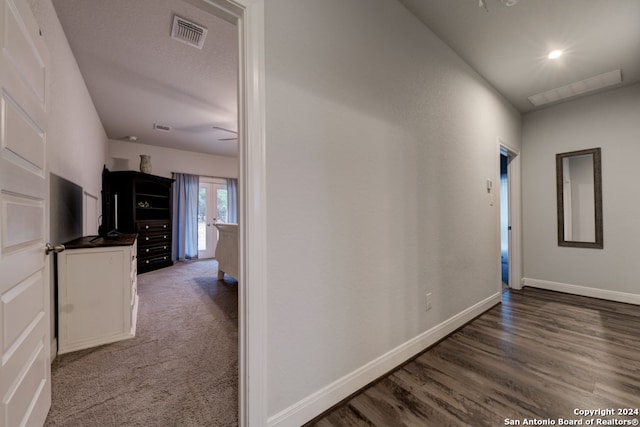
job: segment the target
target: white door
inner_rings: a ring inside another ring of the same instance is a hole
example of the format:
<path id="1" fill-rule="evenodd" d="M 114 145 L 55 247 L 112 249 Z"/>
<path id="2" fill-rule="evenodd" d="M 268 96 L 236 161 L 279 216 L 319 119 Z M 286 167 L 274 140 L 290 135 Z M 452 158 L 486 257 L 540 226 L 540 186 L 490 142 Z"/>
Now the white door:
<path id="1" fill-rule="evenodd" d="M 46 116 L 48 76 L 47 71 L 48 60 L 47 51 L 37 25 L 26 0 L 0 0 L 0 178 L 0 426 L 42 426 L 51 403 L 50 341 L 50 263 L 45 254 L 45 245 L 48 235 L 49 202 L 48 197 L 48 178 L 46 164 Z"/>
<path id="2" fill-rule="evenodd" d="M 218 239 L 218 231 L 214 224 L 216 222 L 228 223 L 228 213 L 227 192 L 226 181 L 219 179 L 211 179 L 201 178 L 199 186 L 198 230 L 198 255 L 200 259 L 213 258 Z"/>

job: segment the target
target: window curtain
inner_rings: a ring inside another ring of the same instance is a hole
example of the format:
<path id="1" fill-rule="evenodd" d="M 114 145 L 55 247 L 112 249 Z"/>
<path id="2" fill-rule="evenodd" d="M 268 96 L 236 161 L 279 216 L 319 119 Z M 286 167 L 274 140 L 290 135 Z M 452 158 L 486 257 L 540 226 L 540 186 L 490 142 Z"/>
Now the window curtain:
<path id="1" fill-rule="evenodd" d="M 173 173 L 175 191 L 174 192 L 173 243 L 175 257 L 177 261 L 184 261 L 198 258 L 198 225 L 197 218 L 198 208 L 199 176 L 180 173 Z"/>
<path id="2" fill-rule="evenodd" d="M 238 214 L 237 179 L 232 179 L 230 178 L 226 180 L 227 182 L 227 191 L 228 213 L 228 222 L 238 224 Z"/>

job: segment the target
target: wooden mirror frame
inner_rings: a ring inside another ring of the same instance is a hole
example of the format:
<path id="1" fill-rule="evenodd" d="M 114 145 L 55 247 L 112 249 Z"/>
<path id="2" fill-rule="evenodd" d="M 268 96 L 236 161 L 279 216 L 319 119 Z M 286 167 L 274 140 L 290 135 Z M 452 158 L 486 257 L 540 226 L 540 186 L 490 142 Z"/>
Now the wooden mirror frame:
<path id="1" fill-rule="evenodd" d="M 588 149 L 570 152 L 556 154 L 556 183 L 557 203 L 558 245 L 566 247 L 575 247 L 584 248 L 603 249 L 603 230 L 602 207 L 602 186 L 601 163 L 601 148 Z M 564 211 L 563 178 L 564 174 L 563 167 L 563 159 L 565 158 L 585 155 L 593 155 L 594 187 L 595 229 L 595 242 L 571 241 L 565 240 L 564 219 Z"/>

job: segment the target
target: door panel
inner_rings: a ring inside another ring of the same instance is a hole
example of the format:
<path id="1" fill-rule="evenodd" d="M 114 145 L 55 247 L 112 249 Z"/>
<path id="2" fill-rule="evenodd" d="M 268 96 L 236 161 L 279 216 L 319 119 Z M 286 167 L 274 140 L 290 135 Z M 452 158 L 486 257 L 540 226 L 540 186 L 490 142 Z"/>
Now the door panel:
<path id="1" fill-rule="evenodd" d="M 31 163 L 35 171 L 42 171 L 44 167 L 43 133 L 41 129 L 34 124 L 19 108 L 15 101 L 9 97 L 7 93 L 2 93 L 1 105 L 2 117 L 5 121 L 5 135 L 3 139 L 4 144 L 3 148 L 5 148 L 21 158 Z"/>
<path id="2" fill-rule="evenodd" d="M 42 426 L 51 403 L 50 350 L 50 271 L 44 248 L 48 235 L 48 183 L 46 165 L 46 105 L 47 91 L 46 66 L 48 58 L 44 43 L 26 0 L 0 0 L 0 80 L 0 250 L 0 426 Z"/>
<path id="3" fill-rule="evenodd" d="M 45 302 L 42 297 L 42 290 L 43 278 L 41 272 L 39 271 L 1 295 L 3 321 L 5 325 L 2 332 L 3 344 L 3 350 L 8 351 L 12 345 L 19 343 L 20 336 L 23 332 L 28 330 L 30 325 L 34 320 L 38 320 L 39 315 L 44 311 Z"/>

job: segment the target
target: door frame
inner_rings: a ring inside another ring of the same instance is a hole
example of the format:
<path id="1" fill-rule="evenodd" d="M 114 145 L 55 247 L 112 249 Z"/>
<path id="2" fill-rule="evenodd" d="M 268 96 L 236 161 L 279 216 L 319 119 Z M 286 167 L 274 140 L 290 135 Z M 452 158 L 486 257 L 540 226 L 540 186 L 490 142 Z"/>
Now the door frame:
<path id="1" fill-rule="evenodd" d="M 518 290 L 522 288 L 522 227 L 521 188 L 521 159 L 520 150 L 505 142 L 502 138 L 498 138 L 497 149 L 497 154 L 498 164 L 496 168 L 498 177 L 497 182 L 500 183 L 500 156 L 503 150 L 507 151 L 509 159 L 507 168 L 508 180 L 508 200 L 509 204 L 508 209 L 510 231 L 509 235 L 508 254 L 509 287 Z M 501 231 L 500 222 L 500 205 L 502 202 L 500 197 L 498 197 L 498 244 L 497 265 L 501 265 L 501 259 L 500 236 Z M 502 290 L 502 280 L 499 280 L 500 288 Z"/>
<path id="2" fill-rule="evenodd" d="M 239 330 L 239 426 L 261 426 L 267 424 L 266 349 L 266 297 L 267 293 L 266 272 L 266 229 L 265 108 L 264 17 L 264 0 L 185 0 L 198 7 L 236 25 L 238 29 L 238 89 L 239 213 L 238 225 L 239 237 L 239 275 L 238 280 Z"/>

